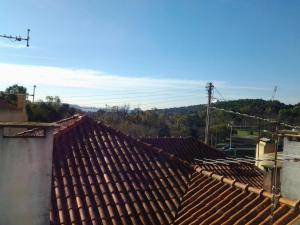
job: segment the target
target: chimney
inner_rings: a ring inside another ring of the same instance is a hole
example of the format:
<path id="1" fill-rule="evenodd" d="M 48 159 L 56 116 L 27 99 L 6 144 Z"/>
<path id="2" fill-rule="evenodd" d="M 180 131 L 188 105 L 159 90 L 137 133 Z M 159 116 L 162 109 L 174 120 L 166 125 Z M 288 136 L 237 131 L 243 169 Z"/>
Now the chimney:
<path id="1" fill-rule="evenodd" d="M 0 123 L 0 212 L 0 224 L 11 225 L 40 225 L 49 224 L 51 188 L 52 160 L 53 142 L 53 130 L 56 124 L 34 123 L 24 123 L 20 124 L 7 122 L 8 123 Z M 18 129 L 22 128 L 29 129 L 35 128 L 34 132 L 27 131 L 14 136 L 10 136 L 8 131 L 15 128 Z"/>
<path id="2" fill-rule="evenodd" d="M 26 108 L 26 98 L 24 94 L 17 94 L 17 109 L 23 112 L 25 112 Z"/>
<path id="3" fill-rule="evenodd" d="M 275 143 L 273 142 L 271 142 L 271 140 L 267 138 L 261 138 L 257 144 L 256 149 L 256 166 L 263 170 L 265 170 L 266 167 L 269 167 L 268 168 L 273 165 L 273 163 L 269 161 L 263 161 L 267 158 L 271 157 L 271 155 L 275 153 Z"/>
<path id="4" fill-rule="evenodd" d="M 276 170 L 273 168 L 265 168 L 263 182 L 263 189 L 269 192 L 273 192 L 272 191 L 273 186 L 275 186 L 277 192 L 281 191 L 280 190 L 281 184 L 281 175 L 280 177 L 281 171 L 281 167 L 280 167 Z M 275 175 L 276 177 L 276 185 L 275 182 Z"/>
<path id="5" fill-rule="evenodd" d="M 274 168 L 274 160 L 276 147 L 274 142 L 267 138 L 261 138 L 259 142 L 256 147 L 256 165 L 259 169 L 263 170 L 264 175 L 263 182 L 263 189 L 272 192 L 272 189 L 274 185 L 276 189 L 276 191 L 280 191 L 280 188 L 281 176 L 280 176 L 282 164 L 281 162 L 277 162 L 277 169 Z M 276 184 L 275 181 L 275 176 L 276 178 Z"/>

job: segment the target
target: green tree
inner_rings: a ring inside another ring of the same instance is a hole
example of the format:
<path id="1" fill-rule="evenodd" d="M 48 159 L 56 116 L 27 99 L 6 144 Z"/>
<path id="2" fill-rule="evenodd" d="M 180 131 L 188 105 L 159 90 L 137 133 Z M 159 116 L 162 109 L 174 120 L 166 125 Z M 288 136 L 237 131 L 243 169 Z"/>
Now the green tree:
<path id="1" fill-rule="evenodd" d="M 5 92 L 0 92 L 0 99 L 4 100 L 12 104 L 16 104 L 17 100 L 17 94 L 27 94 L 27 89 L 23 86 L 17 85 L 19 84 L 15 84 L 5 89 Z"/>
<path id="2" fill-rule="evenodd" d="M 78 112 L 80 111 L 71 107 L 67 104 L 63 104 L 58 96 L 47 96 L 45 102 L 41 100 L 34 103 L 30 102 L 26 105 L 28 116 L 30 121 L 47 122 L 54 122 L 73 115 Z"/>

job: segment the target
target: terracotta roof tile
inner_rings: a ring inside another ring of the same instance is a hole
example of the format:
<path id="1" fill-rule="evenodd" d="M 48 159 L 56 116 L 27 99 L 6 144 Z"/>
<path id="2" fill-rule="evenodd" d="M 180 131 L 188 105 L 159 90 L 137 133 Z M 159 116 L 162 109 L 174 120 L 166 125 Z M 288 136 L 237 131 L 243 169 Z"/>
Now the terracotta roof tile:
<path id="1" fill-rule="evenodd" d="M 181 137 L 177 138 L 173 137 L 165 137 L 163 138 L 159 137 L 155 138 L 151 137 L 148 138 L 141 138 L 140 140 L 144 142 L 148 143 L 156 147 L 163 149 L 171 154 L 174 154 L 175 156 L 192 163 L 192 161 L 193 163 L 195 158 L 201 158 L 199 159 L 206 158 L 214 159 L 217 158 L 223 158 L 227 156 L 223 153 L 195 139 L 196 138 L 188 137 L 183 138 Z"/>
<path id="2" fill-rule="evenodd" d="M 191 163 L 196 163 L 204 169 L 211 172 L 231 178 L 243 183 L 247 183 L 252 186 L 261 188 L 263 185 L 263 172 L 259 169 L 253 164 L 245 163 L 242 162 L 238 163 L 232 163 L 228 162 L 223 164 L 219 163 L 218 164 L 214 163 L 201 163 L 198 161 L 194 161 L 194 159 L 226 159 L 226 155 L 222 152 L 219 151 L 214 148 L 207 145 L 193 138 L 180 138 L 168 137 L 162 138 L 159 137 L 155 138 L 141 138 L 140 140 L 144 142 L 148 143 L 156 147 L 163 149 L 171 154 L 173 154 L 178 157 Z"/>
<path id="3" fill-rule="evenodd" d="M 263 183 L 264 175 L 262 171 L 254 165 L 248 163 L 244 163 L 242 162 L 238 164 L 236 163 L 227 163 L 227 165 L 223 164 L 210 164 L 198 163 L 199 166 L 204 169 L 208 171 L 210 171 L 216 174 L 222 175 L 229 178 L 237 180 L 239 182 L 248 184 L 255 187 L 261 188 L 263 187 Z"/>
<path id="4" fill-rule="evenodd" d="M 193 168 L 180 164 L 155 150 L 151 151 L 146 150 L 147 146 L 113 129 L 85 118 L 75 118 L 61 122 L 64 127 L 67 123 L 67 128 L 61 128 L 56 131 L 54 149 L 51 216 L 53 224 L 90 224 L 94 223 L 99 224 L 103 223 L 114 224 L 170 224 L 174 220 L 180 200 L 187 188 L 188 177 Z"/>
<path id="5" fill-rule="evenodd" d="M 180 225 L 189 224 L 197 225 L 203 224 L 220 225 L 218 224 L 227 225 L 232 224 L 251 225 L 270 224 L 271 216 L 271 194 L 237 182 L 217 176 L 209 175 L 199 168 L 193 174 L 189 184 L 188 189 L 184 196 L 176 218 L 175 223 Z M 287 224 L 291 222 L 296 222 L 296 219 L 299 215 L 299 205 L 284 198 L 279 198 L 279 202 L 274 212 L 273 220 L 274 224 Z"/>
<path id="6" fill-rule="evenodd" d="M 161 149 L 134 139 L 102 124 L 97 123 L 85 117 L 76 116 L 71 119 L 58 122 L 63 125 L 56 131 L 54 142 L 51 208 L 50 216 L 51 224 L 71 224 L 76 225 L 89 224 L 180 224 L 267 224 L 270 218 L 271 194 L 259 189 L 216 174 L 198 166 L 194 166 L 187 162 Z M 274 213 L 274 224 L 282 225 L 295 223 L 299 219 L 299 203 L 288 199 L 280 198 L 279 203 Z"/>

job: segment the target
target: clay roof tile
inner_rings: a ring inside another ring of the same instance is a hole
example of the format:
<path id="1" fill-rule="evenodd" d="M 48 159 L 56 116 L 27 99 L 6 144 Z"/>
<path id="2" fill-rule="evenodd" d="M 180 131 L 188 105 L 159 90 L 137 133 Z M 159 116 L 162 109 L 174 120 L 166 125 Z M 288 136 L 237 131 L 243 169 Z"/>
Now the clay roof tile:
<path id="1" fill-rule="evenodd" d="M 224 176 L 213 171 L 208 171 L 201 166 L 194 166 L 187 160 L 180 158 L 176 154 L 154 145 L 146 144 L 101 123 L 97 123 L 85 116 L 76 115 L 71 118 L 57 122 L 62 125 L 55 133 L 53 160 L 52 190 L 50 220 L 53 225 L 71 224 L 159 224 L 265 224 L 270 213 L 271 198 L 270 193 Z M 291 224 L 299 220 L 299 202 L 294 201 L 279 197 L 279 205 L 275 211 L 275 224 Z M 179 142 L 183 140 L 199 147 L 199 143 L 188 139 L 180 138 L 174 140 Z M 208 146 L 204 146 L 203 151 L 207 154 Z M 162 140 L 169 141 L 168 137 Z"/>

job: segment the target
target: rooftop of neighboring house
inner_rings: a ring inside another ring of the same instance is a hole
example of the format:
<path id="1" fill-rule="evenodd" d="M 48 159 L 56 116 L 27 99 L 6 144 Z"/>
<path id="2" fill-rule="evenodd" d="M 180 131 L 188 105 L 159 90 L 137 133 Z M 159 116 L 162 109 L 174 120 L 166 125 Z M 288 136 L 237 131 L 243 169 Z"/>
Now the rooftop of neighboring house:
<path id="1" fill-rule="evenodd" d="M 140 140 L 144 142 L 148 143 L 156 147 L 161 148 L 170 153 L 170 154 L 174 154 L 175 156 L 192 163 L 196 161 L 193 161 L 198 158 L 200 159 L 205 158 L 211 158 L 209 159 L 218 158 L 225 158 L 226 156 L 223 152 L 219 151 L 214 148 L 207 145 L 202 142 L 195 139 L 196 138 L 188 137 L 150 137 L 146 138 L 141 138 Z"/>
<path id="2" fill-rule="evenodd" d="M 140 140 L 144 142 L 148 143 L 156 147 L 163 149 L 169 153 L 174 155 L 180 159 L 188 161 L 189 163 L 196 164 L 202 168 L 220 175 L 223 175 L 229 178 L 234 179 L 240 182 L 245 183 L 245 182 L 255 187 L 261 188 L 263 185 L 263 179 L 264 175 L 262 171 L 254 165 L 254 162 L 250 162 L 234 160 L 230 159 L 222 152 L 195 139 L 191 137 L 186 138 L 162 137 L 164 138 L 157 137 L 147 138 L 141 138 Z"/>
<path id="3" fill-rule="evenodd" d="M 279 132 L 279 135 L 285 137 L 294 137 L 299 138 L 300 136 L 300 131 L 298 130 L 283 130 Z"/>
<path id="4" fill-rule="evenodd" d="M 272 194 L 256 187 L 252 187 L 247 183 L 241 183 L 226 177 L 222 176 L 184 160 L 165 150 L 135 139 L 101 123 L 92 120 L 84 116 L 76 115 L 71 118 L 58 122 L 61 126 L 56 128 L 54 141 L 51 208 L 50 217 L 51 224 L 71 224 L 75 225 L 88 224 L 238 224 L 268 224 L 272 219 L 275 224 L 293 224 L 300 219 L 299 212 L 299 202 L 277 196 L 278 203 L 273 210 L 273 217 L 270 218 Z"/>

